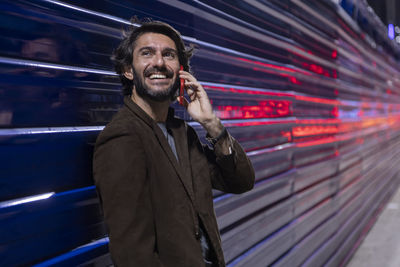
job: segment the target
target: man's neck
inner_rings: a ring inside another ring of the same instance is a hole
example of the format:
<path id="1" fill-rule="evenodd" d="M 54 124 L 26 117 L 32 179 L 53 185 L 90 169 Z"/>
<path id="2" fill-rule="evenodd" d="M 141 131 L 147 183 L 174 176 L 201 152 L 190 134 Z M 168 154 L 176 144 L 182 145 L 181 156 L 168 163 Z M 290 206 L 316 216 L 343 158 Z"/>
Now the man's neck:
<path id="1" fill-rule="evenodd" d="M 159 122 L 165 122 L 167 118 L 169 106 L 170 106 L 171 102 L 168 100 L 162 102 L 154 101 L 149 99 L 145 99 L 137 95 L 134 91 L 131 97 L 131 100 L 135 103 L 153 119 L 154 121 Z"/>

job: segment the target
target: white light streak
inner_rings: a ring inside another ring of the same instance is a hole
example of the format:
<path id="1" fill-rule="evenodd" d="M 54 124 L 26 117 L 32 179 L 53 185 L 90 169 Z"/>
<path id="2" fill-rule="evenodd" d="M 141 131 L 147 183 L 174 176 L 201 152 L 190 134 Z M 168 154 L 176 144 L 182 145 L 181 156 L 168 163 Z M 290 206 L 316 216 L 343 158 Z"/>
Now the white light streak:
<path id="1" fill-rule="evenodd" d="M 5 208 L 9 207 L 23 204 L 33 202 L 50 198 L 51 196 L 55 194 L 55 192 L 52 192 L 48 193 L 37 195 L 21 198 L 7 201 L 1 202 L 0 203 L 0 208 Z"/>
<path id="2" fill-rule="evenodd" d="M 132 25 L 137 27 L 141 25 L 137 24 L 135 24 L 130 22 L 130 21 L 117 17 L 103 13 L 98 12 L 83 8 L 73 5 L 58 1 L 54 0 L 42 0 L 50 3 L 61 6 L 78 11 L 89 14 L 97 16 L 111 20 L 121 23 L 129 25 Z"/>
<path id="3" fill-rule="evenodd" d="M 109 242 L 109 237 L 106 237 L 98 240 L 96 240 L 92 242 L 78 247 L 72 250 L 75 251 L 73 250 L 78 250 L 84 248 L 93 246 L 98 245 L 105 244 Z"/>
<path id="4" fill-rule="evenodd" d="M 20 65 L 25 66 L 36 67 L 52 69 L 56 69 L 70 71 L 82 72 L 100 74 L 105 75 L 118 76 L 115 72 L 103 70 L 87 68 L 63 65 L 48 63 L 39 62 L 30 60 L 16 59 L 14 58 L 0 57 L 0 63 L 7 64 Z"/>
<path id="5" fill-rule="evenodd" d="M 9 136 L 22 135 L 43 134 L 64 133 L 79 132 L 100 131 L 106 126 L 82 126 L 80 127 L 59 127 L 37 128 L 28 128 L 6 129 L 0 129 L 0 136 Z"/>

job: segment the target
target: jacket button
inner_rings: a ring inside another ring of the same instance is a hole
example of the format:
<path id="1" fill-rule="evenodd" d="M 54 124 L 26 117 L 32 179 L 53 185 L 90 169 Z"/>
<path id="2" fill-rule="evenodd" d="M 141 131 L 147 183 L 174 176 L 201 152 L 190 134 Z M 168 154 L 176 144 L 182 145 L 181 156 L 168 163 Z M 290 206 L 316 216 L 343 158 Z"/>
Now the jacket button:
<path id="1" fill-rule="evenodd" d="M 195 234 L 196 239 L 200 239 L 200 235 L 199 231 L 196 231 Z"/>

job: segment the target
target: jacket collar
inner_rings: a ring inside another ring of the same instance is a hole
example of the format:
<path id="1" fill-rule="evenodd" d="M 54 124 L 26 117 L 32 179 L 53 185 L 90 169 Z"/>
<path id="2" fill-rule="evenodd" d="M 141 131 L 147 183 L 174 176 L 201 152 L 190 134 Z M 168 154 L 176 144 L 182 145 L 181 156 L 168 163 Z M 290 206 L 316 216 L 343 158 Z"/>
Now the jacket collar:
<path id="1" fill-rule="evenodd" d="M 125 96 L 124 99 L 124 103 L 127 108 L 134 113 L 147 124 L 153 128 L 156 122 L 139 106 L 129 97 L 131 96 Z M 177 121 L 175 117 L 175 112 L 173 108 L 169 107 L 168 111 L 167 120 L 167 125 L 175 126 L 176 128 L 177 124 Z"/>
<path id="2" fill-rule="evenodd" d="M 124 99 L 124 103 L 127 108 L 134 113 L 144 122 L 150 126 L 152 128 L 154 128 L 154 125 L 155 121 L 141 108 L 129 97 L 131 96 L 125 96 Z"/>

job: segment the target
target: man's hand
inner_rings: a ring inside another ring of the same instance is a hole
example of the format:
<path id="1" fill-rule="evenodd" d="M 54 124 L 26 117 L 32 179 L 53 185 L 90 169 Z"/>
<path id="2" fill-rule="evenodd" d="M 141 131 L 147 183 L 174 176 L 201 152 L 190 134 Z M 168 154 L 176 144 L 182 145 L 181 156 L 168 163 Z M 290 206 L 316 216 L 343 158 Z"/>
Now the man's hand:
<path id="1" fill-rule="evenodd" d="M 212 106 L 206 92 L 200 83 L 196 79 L 196 78 L 188 72 L 180 70 L 179 73 L 179 78 L 185 79 L 185 87 L 188 95 L 190 99 L 190 103 L 183 97 L 183 104 L 192 118 L 203 126 L 210 136 L 214 138 L 220 135 L 224 127 L 218 118 L 213 111 Z"/>

